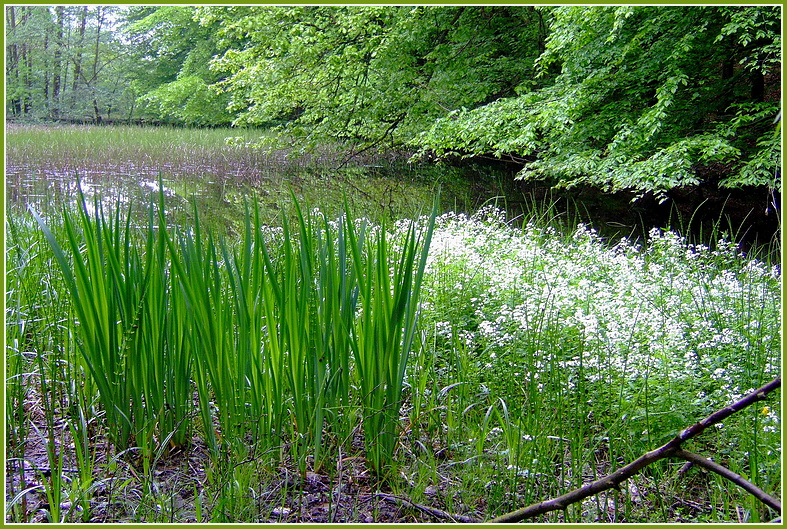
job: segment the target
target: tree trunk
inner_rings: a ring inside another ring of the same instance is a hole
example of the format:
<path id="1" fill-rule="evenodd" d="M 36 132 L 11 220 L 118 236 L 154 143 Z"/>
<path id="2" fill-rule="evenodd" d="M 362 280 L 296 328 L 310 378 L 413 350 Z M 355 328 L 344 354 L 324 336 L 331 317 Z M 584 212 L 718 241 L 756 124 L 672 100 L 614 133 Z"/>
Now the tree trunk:
<path id="1" fill-rule="evenodd" d="M 48 62 L 50 42 L 49 33 L 47 32 L 44 37 L 44 43 L 43 47 L 44 51 L 43 55 L 44 57 L 44 65 L 43 96 L 44 101 L 46 106 L 48 107 L 50 102 L 50 73 L 48 66 Z"/>
<path id="2" fill-rule="evenodd" d="M 14 88 L 18 88 L 20 83 L 19 68 L 19 50 L 17 44 L 13 43 L 7 45 L 7 58 L 6 73 L 7 79 L 11 79 Z M 7 28 L 9 33 L 15 32 L 17 26 L 15 6 L 6 6 Z M 17 116 L 21 115 L 21 103 L 17 92 L 9 101 L 9 109 L 12 115 Z"/>
<path id="3" fill-rule="evenodd" d="M 104 19 L 104 12 L 101 6 L 96 6 L 96 33 L 94 55 L 94 59 L 92 67 L 92 78 L 91 82 L 92 88 L 92 99 L 94 114 L 94 119 L 96 123 L 101 123 L 101 118 L 96 89 L 95 82 L 98 76 L 98 69 L 100 53 L 100 45 L 101 31 Z"/>
<path id="4" fill-rule="evenodd" d="M 23 115 L 29 114 L 32 107 L 32 91 L 33 91 L 31 74 L 32 70 L 32 54 L 26 44 L 22 44 L 20 57 L 23 73 L 22 80 L 24 88 L 22 96 L 22 106 L 21 110 Z M 25 26 L 28 22 L 32 13 L 33 7 L 28 7 L 23 13 L 21 26 Z"/>
<path id="5" fill-rule="evenodd" d="M 82 50 L 84 43 L 84 39 L 88 10 L 88 6 L 83 6 L 80 15 L 78 35 L 78 40 L 76 44 L 76 55 L 74 59 L 74 68 L 72 92 L 76 93 L 78 87 L 81 70 L 82 56 Z"/>
<path id="6" fill-rule="evenodd" d="M 53 119 L 59 117 L 59 104 L 61 85 L 61 56 L 63 44 L 64 16 L 64 6 L 58 6 L 55 8 L 56 18 L 55 48 L 53 56 L 53 75 L 51 99 L 50 111 L 50 115 Z"/>

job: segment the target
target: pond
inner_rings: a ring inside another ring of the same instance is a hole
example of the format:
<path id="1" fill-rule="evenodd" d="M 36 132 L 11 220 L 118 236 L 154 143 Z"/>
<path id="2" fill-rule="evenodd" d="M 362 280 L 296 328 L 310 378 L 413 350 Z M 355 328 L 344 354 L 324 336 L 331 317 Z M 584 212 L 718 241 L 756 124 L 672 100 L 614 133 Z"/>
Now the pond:
<path id="1" fill-rule="evenodd" d="M 581 222 L 591 225 L 610 240 L 620 237 L 641 238 L 653 227 L 676 229 L 702 243 L 713 244 L 722 231 L 732 235 L 745 249 L 770 244 L 777 238 L 779 197 L 764 189 L 722 190 L 700 187 L 677 190 L 664 202 L 648 197 L 635 200 L 632 193 L 607 194 L 591 188 L 555 190 L 545 183 L 526 183 L 514 180 L 519 166 L 492 160 L 464 160 L 449 165 L 410 161 L 410 152 L 367 153 L 348 160 L 344 152 L 325 146 L 308 153 L 266 146 L 267 132 L 251 129 L 181 129 L 165 127 L 105 126 L 52 126 L 11 124 L 7 126 L 6 167 L 7 201 L 11 212 L 31 206 L 44 213 L 65 202 L 78 200 L 78 180 L 87 198 L 97 196 L 107 202 L 144 205 L 158 194 L 160 178 L 172 216 L 189 216 L 196 204 L 201 219 L 232 232 L 250 199 L 259 203 L 265 223 L 280 223 L 281 207 L 291 202 L 293 196 L 310 207 L 318 207 L 331 215 L 337 214 L 346 200 L 355 213 L 372 219 L 414 217 L 429 210 L 438 187 L 441 193 L 441 211 L 471 212 L 490 202 L 504 209 L 514 222 L 537 217 L 572 230 Z"/>
<path id="2" fill-rule="evenodd" d="M 196 203 L 201 217 L 229 227 L 241 217 L 245 205 L 252 200 L 259 203 L 267 222 L 278 223 L 281 206 L 290 202 L 293 194 L 300 201 L 333 213 L 338 212 L 345 200 L 356 213 L 377 219 L 408 217 L 429 211 L 437 189 L 441 188 L 443 208 L 469 211 L 507 192 L 511 181 L 494 168 L 454 167 L 437 168 L 428 164 L 409 163 L 407 153 L 362 156 L 344 163 L 340 153 L 325 149 L 315 153 L 298 153 L 291 150 L 264 150 L 252 145 L 227 144 L 228 137 L 237 138 L 238 131 L 226 129 L 199 132 L 195 140 L 194 132 L 181 129 L 144 129 L 140 127 L 38 126 L 10 126 L 7 130 L 6 178 L 8 207 L 11 212 L 26 209 L 28 205 L 44 213 L 65 203 L 77 201 L 80 186 L 86 198 L 100 197 L 103 202 L 123 204 L 146 204 L 158 195 L 160 178 L 171 214 L 189 215 Z"/>

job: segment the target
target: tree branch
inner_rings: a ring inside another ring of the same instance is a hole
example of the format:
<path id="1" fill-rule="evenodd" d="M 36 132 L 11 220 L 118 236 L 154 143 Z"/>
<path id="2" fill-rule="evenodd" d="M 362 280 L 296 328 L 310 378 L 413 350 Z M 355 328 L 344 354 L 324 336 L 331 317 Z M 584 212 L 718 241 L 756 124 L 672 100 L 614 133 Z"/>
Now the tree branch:
<path id="1" fill-rule="evenodd" d="M 713 413 L 704 419 L 687 428 L 666 444 L 645 454 L 633 462 L 623 467 L 606 477 L 585 485 L 556 498 L 526 507 L 500 516 L 491 520 L 490 523 L 509 523 L 516 522 L 559 509 L 564 510 L 572 504 L 611 488 L 619 489 L 620 483 L 633 476 L 646 467 L 659 460 L 669 457 L 679 457 L 704 466 L 694 455 L 681 449 L 682 443 L 701 434 L 705 429 L 720 422 L 735 413 L 758 401 L 765 399 L 768 394 L 781 386 L 781 380 L 778 376 L 776 379 L 751 393 L 729 406 Z M 750 483 L 746 486 L 730 477 L 734 474 L 725 468 L 726 474 L 720 474 L 736 483 L 781 514 L 781 504 L 763 492 L 774 504 L 766 502 L 763 496 L 754 493 L 749 487 L 756 487 Z M 719 472 L 714 467 L 713 472 Z"/>
<path id="2" fill-rule="evenodd" d="M 415 508 L 419 510 L 439 519 L 444 519 L 452 522 L 473 523 L 477 523 L 480 521 L 470 516 L 449 513 L 440 509 L 416 503 L 406 498 L 399 496 L 383 493 L 377 493 L 376 496 L 391 502 Z"/>
<path id="3" fill-rule="evenodd" d="M 348 155 L 338 164 L 337 168 L 343 168 L 354 158 L 359 156 L 365 152 L 383 143 L 389 135 L 392 135 L 395 128 L 406 118 L 406 113 L 400 114 L 392 120 L 387 128 L 380 137 L 367 143 L 368 144 L 359 150 L 352 149 Z"/>
<path id="4" fill-rule="evenodd" d="M 757 498 L 763 503 L 777 512 L 781 513 L 781 502 L 768 494 L 754 484 L 723 466 L 711 460 L 694 453 L 681 449 L 674 453 L 675 456 L 696 464 L 716 473 L 739 486 Z"/>

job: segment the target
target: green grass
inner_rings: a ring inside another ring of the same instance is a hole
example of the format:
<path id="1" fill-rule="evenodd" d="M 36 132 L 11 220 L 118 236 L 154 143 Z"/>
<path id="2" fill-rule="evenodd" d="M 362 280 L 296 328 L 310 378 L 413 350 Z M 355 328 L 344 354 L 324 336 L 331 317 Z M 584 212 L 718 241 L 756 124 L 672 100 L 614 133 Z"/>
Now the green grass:
<path id="1" fill-rule="evenodd" d="M 13 124 L 8 127 L 10 154 L 15 158 L 41 159 L 55 155 L 62 156 L 72 164 L 86 163 L 95 160 L 96 152 L 107 153 L 107 158 L 122 159 L 138 158 L 156 162 L 168 160 L 170 164 L 191 159 L 192 163 L 211 157 L 225 158 L 231 153 L 240 151 L 245 141 L 256 141 L 265 136 L 265 132 L 251 129 L 223 128 L 207 129 L 166 127 L 114 126 L 102 127 L 87 125 L 19 125 Z"/>
<path id="2" fill-rule="evenodd" d="M 177 225 L 166 214 L 170 197 L 157 196 L 143 211 L 89 201 L 40 218 L 15 212 L 8 218 L 9 252 L 6 373 L 7 459 L 39 467 L 38 472 L 15 467 L 5 513 L 8 521 L 310 521 L 311 497 L 320 498 L 324 518 L 345 521 L 393 517 L 383 501 L 370 506 L 362 496 L 383 488 L 423 504 L 484 519 L 562 493 L 614 471 L 697 420 L 778 374 L 780 367 L 780 268 L 741 255 L 732 244 L 692 245 L 671 232 L 652 231 L 647 242 L 604 241 L 592 229 L 563 230 L 549 208 L 537 211 L 518 229 L 492 206 L 472 216 L 449 214 L 385 223 L 312 209 L 291 196 L 276 228 L 268 225 L 258 204 L 246 202 L 235 235 L 203 223 L 198 209 Z M 679 479 L 680 462 L 665 461 L 632 479 L 623 491 L 605 494 L 536 521 L 768 521 L 774 515 L 729 484 L 695 470 Z M 780 403 L 773 399 L 731 418 L 692 442 L 692 449 L 714 458 L 776 496 L 780 491 Z"/>

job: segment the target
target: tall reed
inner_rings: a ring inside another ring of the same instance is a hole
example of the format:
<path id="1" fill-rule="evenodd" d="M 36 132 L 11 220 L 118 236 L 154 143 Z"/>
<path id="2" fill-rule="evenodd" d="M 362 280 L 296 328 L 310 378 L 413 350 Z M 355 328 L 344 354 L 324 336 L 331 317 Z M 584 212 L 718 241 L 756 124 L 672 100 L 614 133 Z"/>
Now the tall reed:
<path id="1" fill-rule="evenodd" d="M 411 225 L 404 238 L 401 257 L 398 264 L 389 249 L 387 232 L 381 228 L 370 242 L 363 222 L 357 227 L 347 208 L 338 222 L 306 213 L 295 200 L 297 231 L 292 233 L 283 215 L 281 237 L 274 246 L 258 236 L 256 243 L 263 258 L 268 286 L 262 289 L 265 328 L 262 350 L 269 376 L 257 378 L 261 386 L 253 388 L 252 394 L 272 394 L 284 389 L 289 398 L 289 418 L 290 446 L 302 472 L 306 469 L 304 456 L 310 453 L 317 469 L 321 466 L 325 433 L 329 433 L 334 443 L 343 443 L 351 436 L 354 426 L 354 382 L 360 389 L 368 457 L 377 472 L 390 462 L 395 445 L 404 374 L 414 337 L 417 300 L 434 214 L 423 238 L 417 237 L 415 223 Z M 376 329 L 384 335 L 388 356 L 373 370 L 367 365 L 374 360 L 369 340 L 362 342 L 364 336 L 371 337 Z M 380 435 L 388 435 L 384 450 L 378 451 Z M 257 262 L 256 252 L 248 252 L 245 258 Z M 285 410 L 273 409 L 268 411 L 283 418 Z M 262 233 L 262 226 L 255 224 L 254 233 Z M 235 270 L 257 270 L 257 265 Z M 259 223 L 259 214 L 255 208 L 255 223 Z"/>
<path id="2" fill-rule="evenodd" d="M 232 440 L 242 437 L 246 415 L 244 403 L 245 389 L 245 374 L 239 371 L 243 362 L 237 358 L 232 340 L 233 322 L 232 306 L 227 298 L 219 246 L 211 233 L 204 236 L 197 216 L 192 229 L 177 230 L 172 238 L 164 231 L 177 286 L 184 293 L 183 307 L 186 311 L 189 346 L 196 360 L 194 373 L 205 437 L 216 454 L 222 437 Z M 212 401 L 217 409 L 219 430 L 214 429 Z"/>
<path id="3" fill-rule="evenodd" d="M 431 213 L 423 234 L 415 221 L 391 235 L 384 226 L 372 229 L 345 212 L 337 222 L 302 209 L 293 195 L 296 225 L 293 230 L 284 211 L 281 231 L 274 235 L 261 221 L 259 205 L 246 209 L 242 238 L 233 242 L 202 226 L 195 206 L 193 225 L 183 228 L 168 226 L 164 196 L 162 191 L 138 229 L 132 219 L 132 210 L 107 212 L 97 198 L 89 208 L 82 194 L 78 216 L 64 211 L 64 246 L 37 212 L 31 210 L 58 261 L 78 322 L 78 342 L 86 368 L 97 389 L 117 450 L 140 449 L 146 471 L 163 444 L 180 446 L 189 442 L 193 426 L 193 398 L 196 390 L 202 434 L 216 458 L 253 450 L 287 449 L 305 475 L 310 457 L 316 470 L 324 464 L 326 434 L 333 448 L 349 441 L 361 415 L 371 469 L 381 474 L 390 463 L 396 446 L 404 379 L 415 336 L 419 294 L 436 212 Z"/>
<path id="4" fill-rule="evenodd" d="M 408 361 L 414 341 L 420 291 L 436 215 L 433 210 L 425 232 L 420 236 L 414 222 L 410 224 L 398 248 L 390 248 L 384 224 L 374 235 L 370 250 L 364 255 L 365 224 L 357 228 L 348 223 L 348 235 L 357 277 L 361 313 L 351 333 L 351 344 L 355 360 L 356 380 L 360 388 L 363 413 L 363 425 L 366 455 L 374 472 L 381 476 L 387 471 L 398 442 L 402 393 Z M 393 259 L 398 251 L 398 260 Z"/>
<path id="5" fill-rule="evenodd" d="M 165 231 L 163 223 L 156 226 L 152 212 L 144 236 L 132 227 L 131 206 L 123 217 L 119 208 L 107 215 L 100 201 L 94 198 L 91 214 L 84 196 L 80 192 L 80 207 L 76 220 L 68 210 L 64 210 L 65 249 L 36 211 L 30 210 L 49 243 L 61 272 L 78 322 L 77 335 L 84 365 L 97 389 L 113 443 L 120 452 L 134 446 L 141 450 L 144 462 L 148 463 L 159 441 L 165 437 L 179 444 L 185 443 L 186 410 L 191 399 L 190 390 L 184 389 L 190 379 L 188 354 L 184 357 L 176 339 L 179 331 L 167 318 L 169 294 L 162 235 Z"/>
<path id="6" fill-rule="evenodd" d="M 318 288 L 328 270 L 319 266 L 317 257 L 321 250 L 313 219 L 306 217 L 296 202 L 298 225 L 297 238 L 292 235 L 284 217 L 280 256 L 275 257 L 264 241 L 260 247 L 271 289 L 266 311 L 267 333 L 265 342 L 268 350 L 275 354 L 282 379 L 290 397 L 290 420 L 292 439 L 291 448 L 300 468 L 301 473 L 305 473 L 305 448 L 309 445 L 313 450 L 315 462 L 319 467 L 325 418 L 327 380 L 333 366 L 328 365 L 323 330 L 329 331 L 333 323 L 332 318 L 326 318 L 324 306 L 334 293 L 326 293 L 328 297 L 321 296 Z M 322 314 L 322 322 L 317 321 Z"/>
<path id="7" fill-rule="evenodd" d="M 126 374 L 125 350 L 127 337 L 132 334 L 132 327 L 140 289 L 131 283 L 142 276 L 137 269 L 132 277 L 127 274 L 139 262 L 135 257 L 126 261 L 123 257 L 130 257 L 132 251 L 128 239 L 121 247 L 119 224 L 119 217 L 107 221 L 101 214 L 94 219 L 89 215 L 83 197 L 78 225 L 68 211 L 64 211 L 63 220 L 67 235 L 67 246 L 71 253 L 70 261 L 41 217 L 31 209 L 49 242 L 62 272 L 78 319 L 83 357 L 97 386 L 109 423 L 114 425 L 113 440 L 122 449 L 127 448 L 132 438 L 133 398 L 129 391 L 133 382 Z M 100 211 L 101 205 L 97 201 L 93 204 Z"/>

